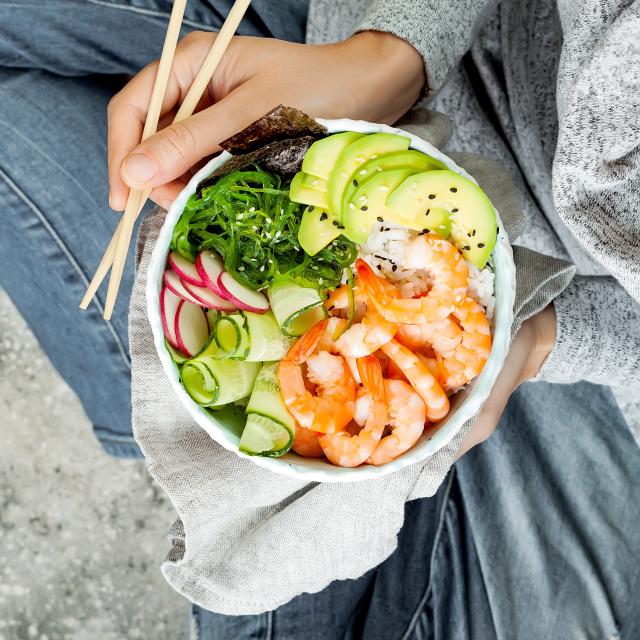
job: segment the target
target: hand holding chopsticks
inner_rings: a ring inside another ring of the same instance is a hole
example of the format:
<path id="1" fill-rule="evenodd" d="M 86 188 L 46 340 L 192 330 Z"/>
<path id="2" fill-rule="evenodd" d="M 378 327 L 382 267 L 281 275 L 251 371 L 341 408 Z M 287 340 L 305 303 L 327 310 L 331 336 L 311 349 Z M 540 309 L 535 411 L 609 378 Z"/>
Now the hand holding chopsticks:
<path id="1" fill-rule="evenodd" d="M 108 271 L 112 267 L 111 275 L 103 317 L 108 320 L 112 314 L 123 272 L 135 222 L 151 192 L 131 189 L 123 215 L 81 303 L 81 308 L 86 309 Z M 192 115 L 250 4 L 250 0 L 236 0 L 228 16 L 203 63 L 201 68 L 174 119 L 174 123 L 186 119 Z M 170 19 L 142 136 L 143 141 L 156 132 L 186 4 L 186 0 L 175 0 Z"/>

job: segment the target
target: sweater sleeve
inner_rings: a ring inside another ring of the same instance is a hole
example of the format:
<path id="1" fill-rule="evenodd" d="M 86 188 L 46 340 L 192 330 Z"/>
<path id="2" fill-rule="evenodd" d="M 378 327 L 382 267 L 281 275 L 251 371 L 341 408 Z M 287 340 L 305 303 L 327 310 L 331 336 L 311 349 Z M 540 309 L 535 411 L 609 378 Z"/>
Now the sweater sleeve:
<path id="1" fill-rule="evenodd" d="M 558 137 L 552 175 L 555 209 L 567 228 L 593 258 L 599 262 L 636 301 L 640 300 L 640 73 L 640 1 L 610 0 L 557 0 L 563 31 L 563 46 L 557 77 Z M 629 305 L 618 293 L 612 293 L 608 299 Z"/>
<path id="2" fill-rule="evenodd" d="M 640 305 L 611 277 L 576 277 L 554 300 L 557 322 L 557 334 L 556 345 L 542 367 L 537 379 L 558 383 L 570 383 L 580 380 L 585 380 L 593 383 L 623 387 L 640 382 Z"/>
<path id="3" fill-rule="evenodd" d="M 427 81 L 427 98 L 437 93 L 444 84 L 449 74 L 457 65 L 463 56 L 469 49 L 483 20 L 489 13 L 490 8 L 495 4 L 495 0 L 410 0 L 375 0 L 368 7 L 354 31 L 372 30 L 390 33 L 407 41 L 420 53 L 424 61 Z"/>

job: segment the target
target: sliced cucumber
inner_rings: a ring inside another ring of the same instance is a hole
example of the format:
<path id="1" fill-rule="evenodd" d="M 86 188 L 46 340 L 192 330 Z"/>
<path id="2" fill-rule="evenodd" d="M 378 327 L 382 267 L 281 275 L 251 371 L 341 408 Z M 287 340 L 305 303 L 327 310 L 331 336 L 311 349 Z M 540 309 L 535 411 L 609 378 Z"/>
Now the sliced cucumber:
<path id="1" fill-rule="evenodd" d="M 257 455 L 269 457 L 280 457 L 289 451 L 293 442 L 293 434 L 281 424 L 271 419 L 258 414 L 252 414 L 247 415 L 247 421 L 239 443 L 239 450 L 249 455 Z"/>
<path id="2" fill-rule="evenodd" d="M 221 316 L 216 324 L 214 335 L 219 351 L 215 357 L 258 362 L 278 360 L 285 355 L 291 343 L 290 339 L 283 335 L 272 311 L 262 314 L 242 312 Z"/>
<path id="3" fill-rule="evenodd" d="M 215 326 L 214 335 L 216 343 L 222 353 L 218 355 L 218 358 L 225 358 L 241 360 L 245 360 L 249 352 L 250 345 L 249 340 L 249 336 L 246 327 L 246 320 L 244 312 L 236 312 L 236 313 L 224 315 L 221 314 Z"/>
<path id="4" fill-rule="evenodd" d="M 167 340 L 165 340 L 165 345 L 174 363 L 179 366 L 187 360 L 189 359 L 176 349 L 169 344 Z"/>
<path id="5" fill-rule="evenodd" d="M 288 411 L 281 397 L 279 382 L 277 375 L 277 363 L 265 363 L 261 369 L 256 379 L 253 390 L 246 409 L 248 415 L 246 425 L 241 437 L 239 446 L 240 450 L 250 455 L 258 455 L 275 457 L 285 454 L 292 446 L 295 430 L 295 420 Z"/>
<path id="6" fill-rule="evenodd" d="M 246 326 L 249 342 L 249 351 L 245 358 L 247 360 L 257 362 L 273 361 L 283 359 L 293 341 L 282 333 L 273 313 L 270 311 L 263 314 L 258 314 L 250 312 L 245 312 Z"/>
<path id="7" fill-rule="evenodd" d="M 184 363 L 181 369 L 181 379 L 185 388 L 194 401 L 204 406 L 222 406 L 248 396 L 251 391 L 260 367 L 260 363 L 230 360 L 222 360 L 210 355 L 202 355 Z"/>
<path id="8" fill-rule="evenodd" d="M 209 309 L 206 311 L 207 321 L 209 326 L 209 330 L 211 333 L 214 329 L 218 318 L 220 314 L 219 310 L 213 309 Z"/>
<path id="9" fill-rule="evenodd" d="M 300 336 L 311 326 L 326 316 L 326 311 L 319 293 L 316 289 L 301 286 L 286 278 L 282 278 L 275 281 L 269 288 L 267 293 L 274 316 L 284 334 L 290 336 Z"/>

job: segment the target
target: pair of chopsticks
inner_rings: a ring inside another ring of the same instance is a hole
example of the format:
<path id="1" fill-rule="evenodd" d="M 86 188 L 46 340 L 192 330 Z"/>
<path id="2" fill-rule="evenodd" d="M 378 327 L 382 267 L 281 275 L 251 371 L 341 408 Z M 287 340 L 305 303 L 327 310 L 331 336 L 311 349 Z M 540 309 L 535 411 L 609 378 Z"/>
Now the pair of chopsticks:
<path id="1" fill-rule="evenodd" d="M 135 223 L 151 192 L 130 189 L 125 210 L 92 280 L 80 304 L 81 309 L 86 309 L 96 293 L 110 268 L 111 273 L 103 315 L 104 320 L 110 320 L 114 308 Z M 236 0 L 231 9 L 174 119 L 172 123 L 178 123 L 192 115 L 252 0 Z M 174 0 L 142 136 L 142 141 L 156 133 L 163 101 L 185 11 L 187 0 Z"/>

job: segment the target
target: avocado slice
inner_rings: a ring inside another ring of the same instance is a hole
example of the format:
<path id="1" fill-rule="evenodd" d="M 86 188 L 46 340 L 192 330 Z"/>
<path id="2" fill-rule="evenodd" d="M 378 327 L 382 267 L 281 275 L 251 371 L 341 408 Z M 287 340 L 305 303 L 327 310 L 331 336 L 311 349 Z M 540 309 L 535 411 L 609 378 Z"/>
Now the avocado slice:
<path id="1" fill-rule="evenodd" d="M 308 185 L 310 179 L 308 175 L 303 172 L 298 172 L 294 177 L 289 188 L 289 197 L 292 202 L 316 206 L 326 209 L 328 208 L 328 196 L 327 192 Z"/>
<path id="2" fill-rule="evenodd" d="M 349 131 L 329 136 L 313 143 L 305 154 L 301 169 L 306 173 L 327 180 L 336 161 L 341 152 L 350 144 L 364 135 L 363 134 Z"/>
<path id="3" fill-rule="evenodd" d="M 447 167 L 441 162 L 421 152 L 412 150 L 384 154 L 376 158 L 369 160 L 358 168 L 352 181 L 347 184 L 343 200 L 343 208 L 347 205 L 357 187 L 372 175 L 378 172 L 401 168 L 413 169 L 414 173 L 418 173 L 430 170 L 446 169 Z"/>
<path id="4" fill-rule="evenodd" d="M 343 212 L 341 210 L 345 192 L 347 185 L 355 179 L 356 170 L 368 160 L 385 154 L 408 149 L 410 142 L 409 138 L 394 134 L 378 133 L 364 136 L 349 144 L 341 153 L 335 163 L 328 180 L 329 210 L 335 215 L 342 218 Z"/>
<path id="5" fill-rule="evenodd" d="M 327 181 L 323 179 L 313 175 L 303 172 L 302 183 L 305 186 L 320 191 L 327 192 Z"/>
<path id="6" fill-rule="evenodd" d="M 496 243 L 497 235 L 497 225 L 495 212 L 490 200 L 477 185 L 455 172 L 447 170 L 437 170 L 411 175 L 391 193 L 386 203 L 389 209 L 407 218 L 418 219 L 425 216 L 427 220 L 439 209 L 444 209 L 450 212 L 451 228 L 451 240 L 466 258 L 480 269 L 484 267 Z M 426 223 L 425 227 L 434 228 Z"/>
<path id="7" fill-rule="evenodd" d="M 385 220 L 391 220 L 392 216 L 399 217 L 397 213 L 389 210 L 386 205 L 386 200 L 394 190 L 414 173 L 412 169 L 406 168 L 378 172 L 363 183 L 356 189 L 345 209 L 343 217 L 344 235 L 353 241 L 359 243 L 365 242 L 375 224 Z"/>
<path id="8" fill-rule="evenodd" d="M 326 209 L 310 206 L 305 209 L 299 227 L 298 234 L 298 238 L 300 245 L 309 256 L 313 256 L 329 244 L 341 234 L 341 230 L 334 224 L 335 220 Z"/>

